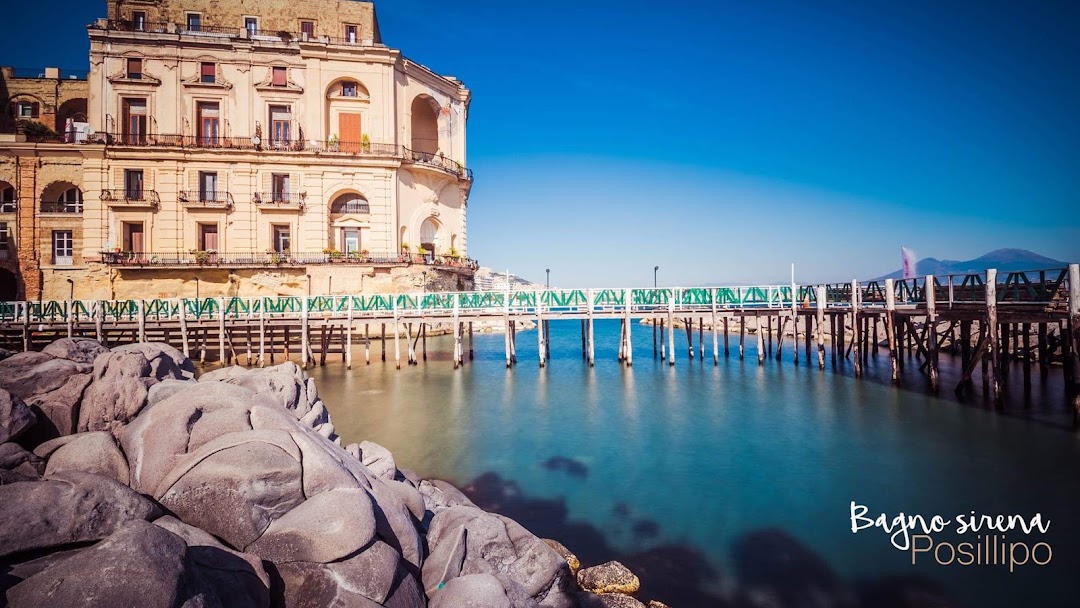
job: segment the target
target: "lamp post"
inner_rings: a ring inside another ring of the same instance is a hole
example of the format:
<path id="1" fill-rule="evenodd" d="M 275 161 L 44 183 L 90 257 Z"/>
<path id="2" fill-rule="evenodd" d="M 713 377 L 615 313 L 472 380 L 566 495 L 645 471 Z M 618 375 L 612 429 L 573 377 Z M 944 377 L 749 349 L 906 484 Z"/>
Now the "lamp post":
<path id="1" fill-rule="evenodd" d="M 311 278 L 312 278 L 310 274 L 306 274 L 307 284 L 307 295 L 310 296 L 311 294 Z"/>
<path id="2" fill-rule="evenodd" d="M 659 268 L 658 264 L 657 266 L 654 266 L 654 290 L 657 286 L 657 275 Z"/>
<path id="3" fill-rule="evenodd" d="M 550 289 L 550 269 L 548 268 L 549 269 L 545 269 L 546 275 L 546 289 Z"/>
<path id="4" fill-rule="evenodd" d="M 73 279 L 69 278 L 65 279 L 69 284 L 70 289 L 69 294 L 69 300 L 74 300 L 74 283 Z"/>
<path id="5" fill-rule="evenodd" d="M 195 277 L 194 279 L 196 284 L 196 300 L 200 299 L 200 282 L 199 277 Z"/>

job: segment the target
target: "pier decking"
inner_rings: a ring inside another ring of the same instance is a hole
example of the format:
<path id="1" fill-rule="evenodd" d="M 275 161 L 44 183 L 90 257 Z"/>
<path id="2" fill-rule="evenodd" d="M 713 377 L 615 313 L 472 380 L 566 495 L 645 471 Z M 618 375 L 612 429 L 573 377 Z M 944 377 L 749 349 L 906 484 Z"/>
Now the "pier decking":
<path id="1" fill-rule="evenodd" d="M 1064 268 L 999 274 L 991 268 L 986 273 L 821 285 L 773 285 L 738 287 L 575 289 L 174 299 L 16 302 L 0 303 L 0 341 L 10 347 L 30 351 L 62 336 L 89 336 L 109 345 L 148 341 L 168 342 L 193 358 L 262 365 L 298 353 L 302 364 L 324 363 L 328 354 L 340 354 L 351 367 L 354 347 L 363 343 L 365 362 L 370 362 L 372 337 L 381 341 L 381 359 L 387 358 L 387 338 L 393 342 L 393 360 L 400 369 L 404 338 L 407 363 L 416 363 L 418 344 L 426 360 L 427 327 L 449 323 L 454 333 L 454 367 L 465 363 L 465 336 L 471 358 L 474 321 L 502 324 L 507 366 L 516 364 L 517 325 L 524 321 L 536 321 L 539 366 L 550 358 L 547 340 L 549 320 L 580 320 L 582 331 L 582 354 L 592 365 L 595 353 L 593 322 L 598 319 L 617 319 L 621 322 L 619 361 L 633 365 L 631 333 L 636 321 L 645 319 L 652 323 L 653 355 L 676 365 L 676 324 L 685 331 L 687 358 L 706 357 L 705 332 L 708 326 L 713 363 L 719 362 L 721 333 L 724 356 L 730 356 L 730 326 L 738 323 L 740 358 L 744 356 L 747 317 L 754 317 L 766 331 L 754 331 L 759 363 L 773 354 L 773 335 L 778 336 L 774 355 L 779 359 L 788 327 L 793 331 L 792 358 L 800 362 L 799 336 L 802 332 L 805 362 L 824 368 L 826 359 L 851 359 L 857 377 L 879 341 L 879 323 L 889 348 L 893 382 L 898 382 L 907 355 L 916 354 L 934 392 L 938 390 L 938 353 L 947 339 L 960 345 L 964 376 L 955 391 L 968 390 L 975 368 L 982 364 L 984 384 L 997 403 L 1006 389 L 1004 369 L 1010 360 L 1023 360 L 1025 388 L 1030 388 L 1032 361 L 1037 359 L 1041 374 L 1048 375 L 1051 362 L 1061 362 L 1069 401 L 1080 412 L 1076 386 L 1080 345 L 1080 264 Z"/>

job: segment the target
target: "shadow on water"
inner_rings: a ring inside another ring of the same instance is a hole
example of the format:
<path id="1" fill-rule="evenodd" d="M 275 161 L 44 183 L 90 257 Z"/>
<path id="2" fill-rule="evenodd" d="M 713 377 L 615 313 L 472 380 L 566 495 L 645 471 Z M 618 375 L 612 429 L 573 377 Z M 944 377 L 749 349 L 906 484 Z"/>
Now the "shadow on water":
<path id="1" fill-rule="evenodd" d="M 556 538 L 578 556 L 584 568 L 617 559 L 639 577 L 642 586 L 636 596 L 644 600 L 656 599 L 678 608 L 702 607 L 851 608 L 948 608 L 965 606 L 950 597 L 938 583 L 919 577 L 890 577 L 852 582 L 842 580 L 823 558 L 810 550 L 783 529 L 771 528 L 752 531 L 739 537 L 732 548 L 733 572 L 725 574 L 710 564 L 702 550 L 690 544 L 660 544 L 640 552 L 624 552 L 615 548 L 600 529 L 589 523 L 570 519 L 564 498 L 549 499 L 526 496 L 516 482 L 505 479 L 495 472 L 486 472 L 462 487 L 465 494 L 481 508 L 510 517 L 541 538 Z M 659 535 L 661 526 L 655 521 L 644 519 L 633 522 L 635 534 L 647 540 Z M 632 519 L 631 509 L 621 502 L 612 510 L 615 518 Z"/>

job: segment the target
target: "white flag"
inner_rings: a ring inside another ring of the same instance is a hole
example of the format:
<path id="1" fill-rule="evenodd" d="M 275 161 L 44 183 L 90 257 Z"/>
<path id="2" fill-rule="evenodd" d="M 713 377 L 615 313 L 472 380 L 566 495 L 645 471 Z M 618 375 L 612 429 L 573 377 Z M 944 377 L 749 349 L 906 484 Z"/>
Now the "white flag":
<path id="1" fill-rule="evenodd" d="M 917 266 L 916 256 L 914 252 L 903 246 L 901 246 L 903 277 L 903 279 L 916 278 L 916 264 Z"/>

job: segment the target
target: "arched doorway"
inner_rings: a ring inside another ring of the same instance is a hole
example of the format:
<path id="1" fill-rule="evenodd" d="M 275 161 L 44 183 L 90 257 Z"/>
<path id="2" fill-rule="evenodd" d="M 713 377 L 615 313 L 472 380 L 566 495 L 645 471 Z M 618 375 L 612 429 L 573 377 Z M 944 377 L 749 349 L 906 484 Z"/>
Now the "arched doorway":
<path id="1" fill-rule="evenodd" d="M 417 96 L 411 104 L 411 121 L 412 135 L 411 140 L 413 152 L 425 155 L 436 155 L 439 150 L 439 144 L 437 102 L 426 96 Z"/>
<path id="2" fill-rule="evenodd" d="M 11 271 L 4 269 L 0 269 L 0 301 L 5 302 L 13 301 L 17 300 L 18 292 L 18 281 L 16 275 Z"/>
<path id="3" fill-rule="evenodd" d="M 430 259 L 436 254 L 438 246 L 438 240 L 439 224 L 432 218 L 426 218 L 421 226 L 420 233 L 420 247 Z"/>

